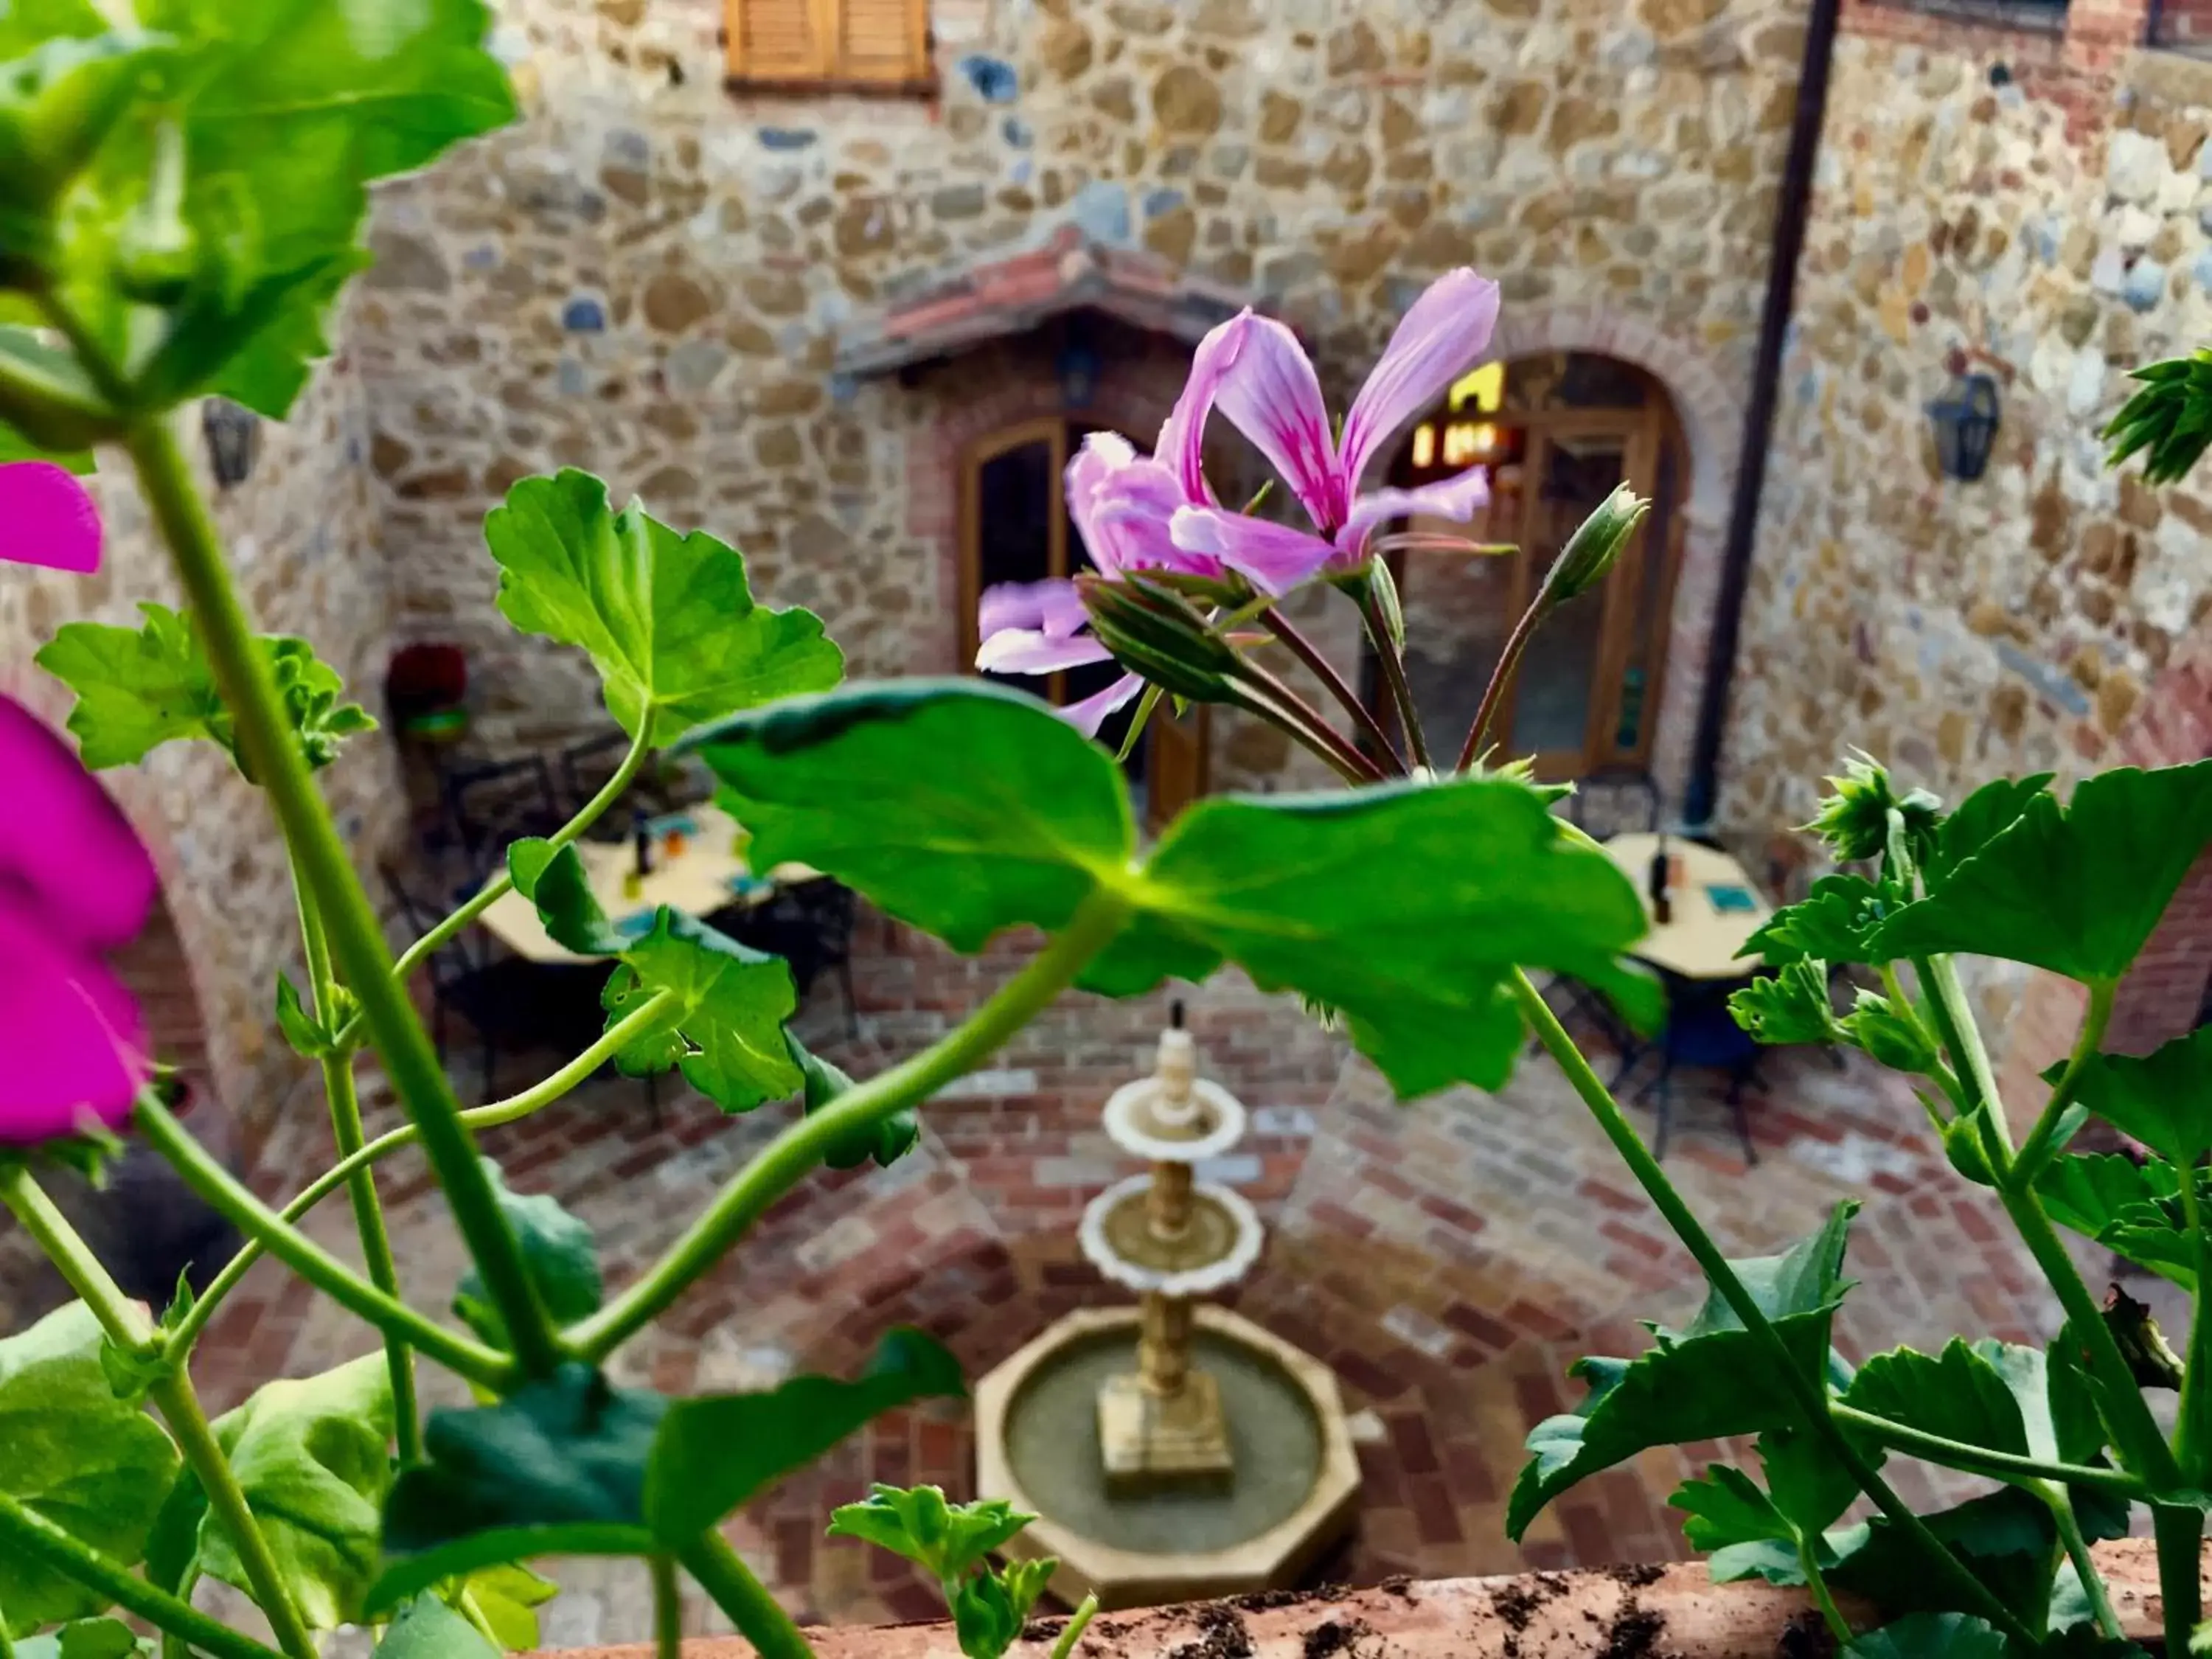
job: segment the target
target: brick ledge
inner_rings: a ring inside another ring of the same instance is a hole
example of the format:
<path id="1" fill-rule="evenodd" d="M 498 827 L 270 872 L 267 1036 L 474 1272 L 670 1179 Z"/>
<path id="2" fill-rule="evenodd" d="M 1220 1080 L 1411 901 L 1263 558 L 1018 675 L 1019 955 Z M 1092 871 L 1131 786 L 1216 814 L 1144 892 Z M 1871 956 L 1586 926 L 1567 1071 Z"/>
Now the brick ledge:
<path id="1" fill-rule="evenodd" d="M 1755 1583 L 1713 1586 L 1700 1563 L 1681 1563 L 1662 1568 L 1629 1567 L 1493 1577 L 1395 1582 L 1383 1587 L 1334 1594 L 1259 1595 L 1233 1601 L 1099 1616 L 1078 1647 L 1078 1659 L 1185 1659 L 1218 1652 L 1262 1659 L 1311 1659 L 1315 1655 L 1386 1656 L 1389 1659 L 1572 1659 L 1613 1651 L 1662 1652 L 1685 1659 L 1765 1659 L 1798 1649 L 1786 1639 L 1796 1629 L 1811 1638 L 1806 1651 L 1826 1651 L 1815 1614 L 1802 1593 Z M 949 1625 L 915 1625 L 885 1628 L 816 1628 L 807 1632 L 819 1659 L 959 1659 Z M 2123 1625 L 2138 1640 L 2157 1636 L 2161 1610 L 2151 1542 L 2130 1538 L 2094 1547 Z M 686 1659 L 751 1659 L 755 1650 L 738 1638 L 692 1640 Z M 1060 1625 L 1042 1620 L 1037 1638 L 1016 1644 L 1011 1659 L 1042 1659 Z M 652 1648 L 638 1645 L 590 1650 L 573 1659 L 652 1659 Z M 1869 1610 L 1846 1601 L 1844 1611 L 1857 1622 Z"/>

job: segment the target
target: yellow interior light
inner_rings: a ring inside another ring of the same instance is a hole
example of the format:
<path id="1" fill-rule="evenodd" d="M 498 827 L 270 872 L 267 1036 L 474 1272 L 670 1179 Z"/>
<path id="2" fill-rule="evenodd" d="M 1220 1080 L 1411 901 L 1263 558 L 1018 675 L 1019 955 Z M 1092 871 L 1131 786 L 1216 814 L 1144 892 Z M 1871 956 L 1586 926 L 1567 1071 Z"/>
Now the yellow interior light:
<path id="1" fill-rule="evenodd" d="M 1455 415 L 1471 402 L 1478 412 L 1490 413 L 1502 407 L 1505 365 L 1499 361 L 1477 368 L 1453 384 L 1448 395 L 1448 410 Z"/>

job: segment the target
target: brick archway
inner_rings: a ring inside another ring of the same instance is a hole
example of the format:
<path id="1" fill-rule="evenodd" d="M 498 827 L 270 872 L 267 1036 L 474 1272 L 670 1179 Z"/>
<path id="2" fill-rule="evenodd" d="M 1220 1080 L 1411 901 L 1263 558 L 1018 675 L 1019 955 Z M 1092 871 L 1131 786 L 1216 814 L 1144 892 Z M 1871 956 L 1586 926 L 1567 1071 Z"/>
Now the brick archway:
<path id="1" fill-rule="evenodd" d="M 952 613 L 960 592 L 959 495 L 965 458 L 980 439 L 1025 422 L 1058 416 L 1111 427 L 1147 447 L 1182 388 L 1189 360 L 1182 348 L 1163 343 L 1156 349 L 1106 362 L 1091 399 L 1080 407 L 1070 407 L 1048 362 L 1027 364 L 1029 355 L 1014 349 L 1006 357 L 1031 371 L 1001 374 L 975 396 L 963 396 L 954 386 L 925 387 L 920 394 L 930 399 L 927 423 L 911 434 L 907 445 L 906 478 L 908 532 L 931 547 L 941 623 L 917 643 L 910 672 L 925 674 L 963 673 L 969 665 L 960 660 L 961 618 Z"/>
<path id="2" fill-rule="evenodd" d="M 1666 799 L 1678 807 L 1686 793 L 1701 692 L 1708 665 L 1744 412 L 1742 401 L 1711 357 L 1693 343 L 1633 314 L 1578 307 L 1512 306 L 1504 308 L 1486 361 L 1497 362 L 1557 351 L 1581 351 L 1615 357 L 1649 372 L 1667 389 L 1689 450 L 1690 485 L 1682 506 L 1683 546 L 1675 582 L 1650 768 Z"/>

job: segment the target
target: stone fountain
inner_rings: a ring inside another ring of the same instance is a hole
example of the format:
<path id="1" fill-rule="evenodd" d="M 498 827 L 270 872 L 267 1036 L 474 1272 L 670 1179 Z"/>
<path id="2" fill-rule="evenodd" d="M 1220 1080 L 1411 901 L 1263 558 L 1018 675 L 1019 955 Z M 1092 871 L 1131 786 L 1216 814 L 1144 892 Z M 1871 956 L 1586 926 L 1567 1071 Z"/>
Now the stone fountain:
<path id="1" fill-rule="evenodd" d="M 1155 1073 L 1119 1088 L 1106 1103 L 1103 1128 L 1120 1149 L 1148 1163 L 1149 1171 L 1109 1188 L 1086 1207 L 1079 1238 L 1085 1256 L 1107 1279 L 1137 1294 L 1139 1306 L 1080 1311 L 1057 1321 L 977 1385 L 979 1495 L 1006 1498 L 1042 1517 L 1008 1547 L 1018 1553 L 1059 1557 L 1053 1591 L 1071 1602 L 1095 1589 L 1109 1608 L 1289 1586 L 1349 1527 L 1359 1478 L 1336 1380 L 1320 1362 L 1244 1318 L 1202 1301 L 1241 1282 L 1258 1260 L 1265 1231 L 1250 1203 L 1227 1186 L 1196 1178 L 1199 1165 L 1227 1154 L 1244 1135 L 1247 1113 L 1230 1092 L 1198 1075 L 1197 1047 L 1177 1024 L 1161 1036 Z"/>

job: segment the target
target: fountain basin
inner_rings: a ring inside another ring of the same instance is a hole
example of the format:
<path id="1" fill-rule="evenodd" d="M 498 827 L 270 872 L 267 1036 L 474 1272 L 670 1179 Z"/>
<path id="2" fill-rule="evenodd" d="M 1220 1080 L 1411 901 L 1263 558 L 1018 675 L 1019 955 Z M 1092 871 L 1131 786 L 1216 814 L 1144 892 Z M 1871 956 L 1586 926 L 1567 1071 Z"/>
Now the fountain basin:
<path id="1" fill-rule="evenodd" d="M 1360 1476 L 1334 1376 L 1311 1356 L 1231 1313 L 1206 1306 L 1194 1310 L 1194 1364 L 1218 1381 L 1233 1444 L 1236 1477 L 1227 1486 L 1126 1495 L 1109 1492 L 1102 1463 L 1097 1409 L 1100 1384 L 1134 1367 L 1140 1320 L 1137 1309 L 1090 1310 L 1066 1316 L 981 1379 L 975 1388 L 979 1496 L 1004 1498 L 1042 1517 L 1008 1546 L 1009 1554 L 1059 1557 L 1052 1592 L 1070 1605 L 1094 1589 L 1109 1609 L 1291 1586 L 1351 1526 Z"/>

